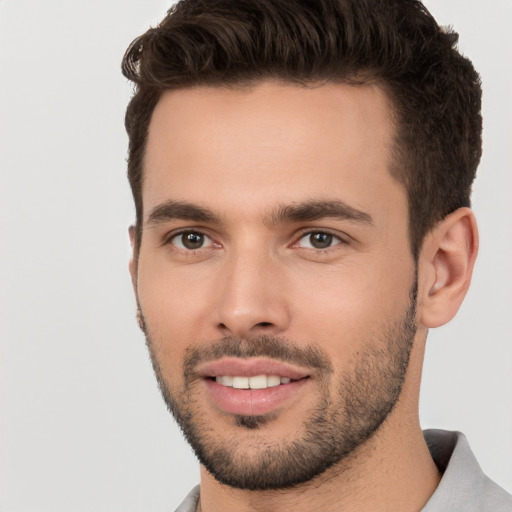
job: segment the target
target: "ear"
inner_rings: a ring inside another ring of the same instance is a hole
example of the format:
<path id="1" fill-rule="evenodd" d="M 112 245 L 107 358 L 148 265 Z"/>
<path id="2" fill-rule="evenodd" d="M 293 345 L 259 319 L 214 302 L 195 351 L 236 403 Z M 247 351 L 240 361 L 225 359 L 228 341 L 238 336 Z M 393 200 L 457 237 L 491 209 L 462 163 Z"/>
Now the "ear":
<path id="1" fill-rule="evenodd" d="M 135 239 L 136 235 L 135 226 L 131 225 L 129 228 L 129 235 L 131 247 L 131 256 L 129 262 L 129 270 L 133 286 L 136 294 L 137 272 L 137 265 L 135 251 Z"/>
<path id="2" fill-rule="evenodd" d="M 146 334 L 146 329 L 143 315 L 140 306 L 138 302 L 137 289 L 137 265 L 136 244 L 136 227 L 132 225 L 129 228 L 129 234 L 132 252 L 129 263 L 129 270 L 137 302 L 137 306 L 136 317 L 139 328 Z"/>
<path id="3" fill-rule="evenodd" d="M 441 221 L 425 239 L 420 256 L 419 265 L 420 278 L 422 283 L 421 290 L 421 303 L 420 320 L 423 325 L 428 328 L 438 327 L 447 323 L 455 316 L 465 296 L 470 284 L 474 265 L 478 250 L 478 232 L 475 218 L 473 212 L 468 208 L 460 208 Z"/>

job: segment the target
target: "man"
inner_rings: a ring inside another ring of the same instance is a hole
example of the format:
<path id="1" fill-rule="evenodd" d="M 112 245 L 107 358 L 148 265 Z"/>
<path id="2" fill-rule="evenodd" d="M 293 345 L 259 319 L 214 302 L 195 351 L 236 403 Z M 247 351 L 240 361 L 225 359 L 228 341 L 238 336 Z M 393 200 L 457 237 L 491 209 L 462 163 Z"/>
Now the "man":
<path id="1" fill-rule="evenodd" d="M 185 0 L 172 9 L 161 24 L 134 41 L 125 55 L 123 71 L 137 85 L 125 122 L 130 139 L 129 175 L 136 206 L 137 222 L 130 232 L 134 251 L 130 269 L 137 299 L 139 324 L 144 333 L 163 397 L 201 462 L 201 483 L 182 504 L 179 511 L 258 510 L 344 510 L 365 511 L 512 510 L 512 498 L 482 474 L 462 434 L 421 430 L 417 413 L 422 361 L 428 329 L 445 324 L 455 315 L 469 286 L 479 240 L 469 196 L 481 152 L 480 84 L 471 63 L 456 51 L 457 35 L 442 30 L 421 4 L 414 0 Z"/>

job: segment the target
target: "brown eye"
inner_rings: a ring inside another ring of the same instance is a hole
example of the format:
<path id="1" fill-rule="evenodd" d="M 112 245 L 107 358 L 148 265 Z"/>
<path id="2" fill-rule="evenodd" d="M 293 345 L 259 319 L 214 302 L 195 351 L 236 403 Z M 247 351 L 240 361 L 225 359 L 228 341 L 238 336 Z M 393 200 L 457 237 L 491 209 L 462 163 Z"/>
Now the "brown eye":
<path id="1" fill-rule="evenodd" d="M 298 243 L 299 246 L 305 248 L 322 249 L 326 249 L 334 245 L 341 243 L 341 239 L 338 237 L 329 233 L 319 231 L 315 232 L 308 233 L 301 238 Z"/>
<path id="2" fill-rule="evenodd" d="M 173 237 L 171 241 L 173 245 L 183 250 L 195 250 L 203 248 L 206 245 L 211 245 L 212 242 L 210 238 L 202 233 L 190 231 L 181 233 Z"/>
<path id="3" fill-rule="evenodd" d="M 329 247 L 332 245 L 333 237 L 332 235 L 325 233 L 314 233 L 309 236 L 311 245 L 317 249 L 321 249 Z"/>

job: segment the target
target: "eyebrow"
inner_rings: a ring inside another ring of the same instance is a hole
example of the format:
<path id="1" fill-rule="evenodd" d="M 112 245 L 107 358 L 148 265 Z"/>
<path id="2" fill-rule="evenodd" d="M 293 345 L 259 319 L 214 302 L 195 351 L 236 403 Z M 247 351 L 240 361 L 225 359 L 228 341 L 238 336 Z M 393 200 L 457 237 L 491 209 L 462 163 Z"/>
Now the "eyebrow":
<path id="1" fill-rule="evenodd" d="M 289 222 L 311 221 L 326 218 L 332 218 L 342 220 L 348 220 L 369 225 L 373 225 L 373 218 L 367 213 L 359 210 L 340 200 L 312 200 L 295 204 L 281 206 L 266 219 L 266 224 L 273 225 Z"/>
<path id="2" fill-rule="evenodd" d="M 190 203 L 182 201 L 169 200 L 159 205 L 152 209 L 145 224 L 154 225 L 178 219 L 217 224 L 221 224 L 220 218 L 212 211 L 204 207 Z"/>
<path id="3" fill-rule="evenodd" d="M 271 226 L 289 222 L 300 222 L 317 220 L 325 218 L 332 218 L 342 220 L 347 220 L 370 225 L 374 222 L 370 215 L 351 206 L 340 200 L 311 200 L 309 201 L 280 206 L 263 220 L 265 224 Z M 178 219 L 222 225 L 220 217 L 211 210 L 202 206 L 182 201 L 168 200 L 152 209 L 145 224 L 154 225 Z"/>

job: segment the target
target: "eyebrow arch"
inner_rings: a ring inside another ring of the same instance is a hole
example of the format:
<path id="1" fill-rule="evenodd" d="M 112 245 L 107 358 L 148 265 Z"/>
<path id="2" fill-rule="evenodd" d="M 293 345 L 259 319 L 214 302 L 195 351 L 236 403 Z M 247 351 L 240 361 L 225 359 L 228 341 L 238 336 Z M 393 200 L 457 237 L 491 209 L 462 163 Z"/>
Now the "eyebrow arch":
<path id="1" fill-rule="evenodd" d="M 169 200 L 154 207 L 151 211 L 146 222 L 147 225 L 156 225 L 165 222 L 178 219 L 217 224 L 221 224 L 220 218 L 210 210 L 201 206 L 182 201 Z"/>
<path id="2" fill-rule="evenodd" d="M 331 218 L 343 220 L 348 220 L 370 225 L 373 225 L 373 219 L 369 214 L 352 207 L 340 200 L 313 200 L 300 203 L 288 205 L 284 205 L 280 207 L 266 219 L 266 223 L 270 225 L 275 225 L 280 223 L 291 222 L 311 221 L 326 218 Z"/>

